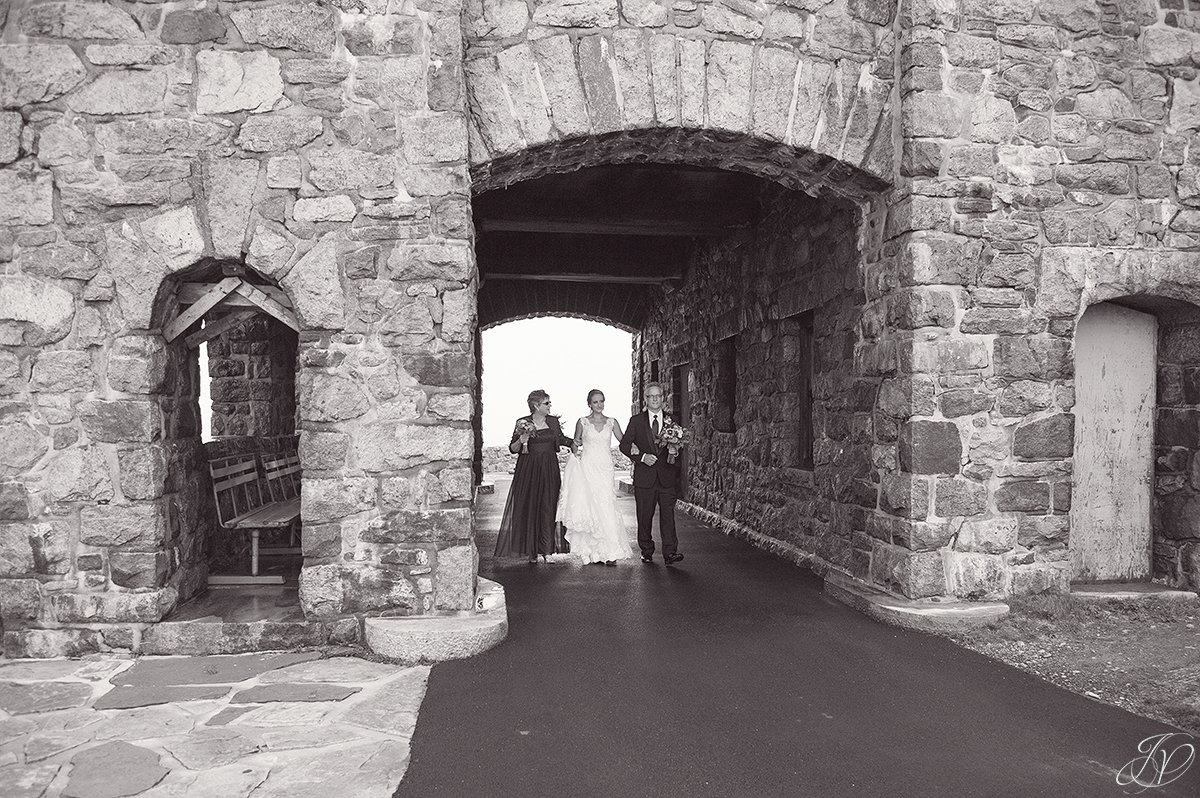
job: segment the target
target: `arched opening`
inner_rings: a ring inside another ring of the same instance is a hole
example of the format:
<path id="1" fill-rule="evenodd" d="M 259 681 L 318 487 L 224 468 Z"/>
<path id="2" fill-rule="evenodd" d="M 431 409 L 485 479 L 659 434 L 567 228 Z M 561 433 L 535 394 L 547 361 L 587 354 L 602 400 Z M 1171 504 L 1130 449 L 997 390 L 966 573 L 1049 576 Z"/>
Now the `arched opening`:
<path id="1" fill-rule="evenodd" d="M 1200 397 L 1200 306 L 1172 299 L 1138 295 L 1102 302 L 1086 308 L 1076 329 L 1076 394 L 1074 460 L 1075 483 L 1070 505 L 1072 580 L 1077 582 L 1161 580 L 1174 587 L 1200 587 Z"/>
<path id="2" fill-rule="evenodd" d="M 514 419 L 527 413 L 526 396 L 534 388 L 548 392 L 554 402 L 554 414 L 560 417 L 565 433 L 570 434 L 575 420 L 588 413 L 586 398 L 591 389 L 601 389 L 610 400 L 606 410 L 624 422 L 630 410 L 630 366 L 633 347 L 632 331 L 594 320 L 556 316 L 541 316 L 503 322 L 481 330 L 482 375 L 480 416 L 482 441 L 481 469 L 487 481 L 514 471 L 516 456 L 508 450 Z M 617 450 L 615 439 L 611 444 L 619 469 L 628 470 L 629 464 Z"/>
<path id="3" fill-rule="evenodd" d="M 691 512 L 791 557 L 867 577 L 873 552 L 867 519 L 877 511 L 879 451 L 895 443 L 896 428 L 873 418 L 879 383 L 890 367 L 871 351 L 884 336 L 885 286 L 869 286 L 867 264 L 881 262 L 884 209 L 870 200 L 881 181 L 826 157 L 743 135 L 649 129 L 534 148 L 476 167 L 474 209 L 480 277 L 479 326 L 543 313 L 606 319 L 635 331 L 629 409 L 640 410 L 642 389 L 649 380 L 663 384 L 667 409 L 692 431 L 685 498 Z"/>
<path id="4" fill-rule="evenodd" d="M 180 592 L 182 600 L 203 593 L 206 587 L 238 587 L 237 591 L 205 596 L 197 602 L 221 606 L 197 609 L 197 604 L 181 607 L 170 620 L 186 619 L 196 615 L 224 615 L 228 607 L 252 602 L 253 589 L 267 586 L 284 589 L 271 597 L 277 608 L 287 603 L 299 612 L 296 584 L 301 565 L 296 384 L 298 340 L 297 325 L 287 294 L 277 284 L 241 264 L 206 260 L 174 275 L 159 288 L 155 320 L 162 333 L 170 374 L 178 375 L 160 398 L 168 453 L 167 480 L 175 489 L 167 519 L 169 539 L 186 541 L 180 548 L 180 563 L 188 589 Z"/>

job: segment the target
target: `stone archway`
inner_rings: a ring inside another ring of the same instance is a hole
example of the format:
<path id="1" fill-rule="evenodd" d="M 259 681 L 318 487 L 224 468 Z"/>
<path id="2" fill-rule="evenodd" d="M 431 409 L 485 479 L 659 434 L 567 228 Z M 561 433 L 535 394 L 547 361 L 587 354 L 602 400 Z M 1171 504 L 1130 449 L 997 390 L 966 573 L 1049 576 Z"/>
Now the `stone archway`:
<path id="1" fill-rule="evenodd" d="M 869 275 L 890 261 L 882 249 L 885 180 L 827 156 L 744 133 L 651 127 L 541 144 L 472 167 L 482 325 L 507 317 L 568 312 L 620 322 L 635 330 L 634 404 L 640 384 L 654 378 L 669 386 L 667 406 L 687 412 L 699 440 L 690 457 L 692 510 L 775 550 L 787 550 L 817 566 L 869 576 L 871 553 L 864 529 L 880 498 L 872 449 L 889 444 L 889 429 L 869 422 L 884 373 L 867 354 L 886 344 L 887 295 L 871 285 Z M 637 263 L 636 269 L 600 268 L 594 237 L 603 238 L 622 263 Z M 511 250 L 522 245 L 560 254 L 522 259 Z M 615 314 L 604 302 L 613 296 L 630 297 Z M 653 215 L 645 219 L 630 218 L 639 210 Z"/>
<path id="2" fill-rule="evenodd" d="M 627 5 L 619 15 L 617 4 L 548 4 L 534 12 L 532 24 L 515 4 L 483 0 L 466 8 L 467 60 L 465 64 L 471 139 L 470 156 L 475 186 L 485 182 L 480 166 L 553 143 L 656 128 L 701 131 L 715 143 L 732 137 L 795 149 L 792 159 L 782 158 L 774 166 L 814 194 L 840 185 L 854 169 L 888 184 L 895 176 L 894 126 L 892 7 L 834 3 L 819 10 L 811 20 L 823 43 L 813 47 L 799 30 L 808 23 L 801 14 L 780 7 L 765 24 L 721 5 L 690 14 L 646 4 L 640 14 Z M 681 28 L 692 28 L 702 14 L 704 28 L 670 33 L 661 30 L 671 14 Z M 748 154 L 747 165 L 759 171 L 772 159 Z M 650 144 L 647 154 L 676 150 L 674 146 Z M 565 30 L 544 37 L 542 25 Z"/>

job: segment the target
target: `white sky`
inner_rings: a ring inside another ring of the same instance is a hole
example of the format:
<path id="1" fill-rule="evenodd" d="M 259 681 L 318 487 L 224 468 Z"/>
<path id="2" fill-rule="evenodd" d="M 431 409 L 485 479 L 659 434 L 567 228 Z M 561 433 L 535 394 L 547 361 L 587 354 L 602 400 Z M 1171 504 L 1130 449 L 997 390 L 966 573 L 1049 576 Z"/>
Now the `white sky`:
<path id="1" fill-rule="evenodd" d="M 569 318 L 544 317 L 507 323 L 482 332 L 482 363 L 483 445 L 504 445 L 509 442 L 515 420 L 529 413 L 525 398 L 534 389 L 542 389 L 549 393 L 553 404 L 552 412 L 562 418 L 565 434 L 572 435 L 575 420 L 589 412 L 586 401 L 587 393 L 595 387 L 606 394 L 606 414 L 617 418 L 624 427 L 630 413 L 632 397 L 632 334 L 601 323 Z"/>

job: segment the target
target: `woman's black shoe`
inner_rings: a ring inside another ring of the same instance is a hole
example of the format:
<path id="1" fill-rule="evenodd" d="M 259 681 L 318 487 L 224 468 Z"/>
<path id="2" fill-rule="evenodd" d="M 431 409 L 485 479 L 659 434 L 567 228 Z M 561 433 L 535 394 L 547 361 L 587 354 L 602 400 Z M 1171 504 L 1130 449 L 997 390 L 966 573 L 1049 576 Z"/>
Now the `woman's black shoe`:
<path id="1" fill-rule="evenodd" d="M 603 563 L 605 566 L 614 567 L 616 566 L 616 562 L 614 560 L 610 560 Z"/>

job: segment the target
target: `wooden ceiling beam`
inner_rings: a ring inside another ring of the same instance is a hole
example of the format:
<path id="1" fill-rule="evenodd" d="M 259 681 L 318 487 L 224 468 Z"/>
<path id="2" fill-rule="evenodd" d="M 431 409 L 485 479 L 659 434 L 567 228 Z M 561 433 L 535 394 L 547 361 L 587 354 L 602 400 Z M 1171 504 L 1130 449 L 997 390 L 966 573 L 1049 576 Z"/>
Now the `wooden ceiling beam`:
<path id="1" fill-rule="evenodd" d="M 211 288 L 213 284 L 205 282 L 188 282 L 180 285 L 177 296 L 180 305 L 188 305 L 193 304 Z M 279 287 L 262 285 L 256 287 L 284 307 L 291 308 L 291 302 L 284 291 Z M 239 295 L 231 295 L 226 298 L 223 304 L 240 307 L 255 307 L 251 301 Z"/>
<path id="2" fill-rule="evenodd" d="M 495 272 L 487 272 L 484 276 L 485 283 L 495 280 L 514 280 L 560 282 L 576 282 L 602 284 L 651 285 L 682 278 L 682 273 L 646 275 L 619 275 L 608 273 L 589 274 L 569 272 L 519 273 Z"/>
<path id="3" fill-rule="evenodd" d="M 542 216 L 516 217 L 476 216 L 476 227 L 483 232 L 511 232 L 662 237 L 721 237 L 749 227 L 749 223 L 716 223 L 705 218 L 681 219 L 669 219 L 648 217 L 636 218 L 601 218 L 594 215 L 573 218 Z"/>
<path id="4" fill-rule="evenodd" d="M 216 284 L 204 284 L 204 291 L 191 302 L 189 307 L 184 310 L 165 327 L 162 334 L 166 342 L 171 342 L 193 324 L 201 319 L 207 312 L 220 303 L 231 293 L 235 291 L 242 283 L 241 277 L 227 277 Z"/>

